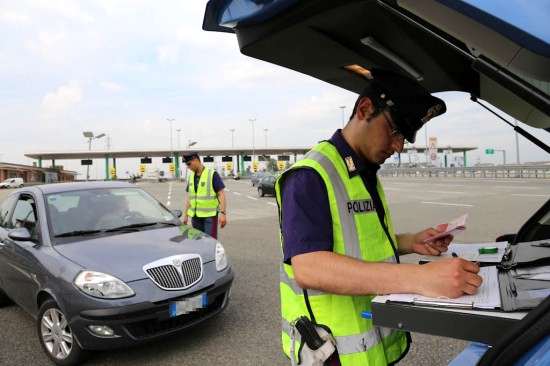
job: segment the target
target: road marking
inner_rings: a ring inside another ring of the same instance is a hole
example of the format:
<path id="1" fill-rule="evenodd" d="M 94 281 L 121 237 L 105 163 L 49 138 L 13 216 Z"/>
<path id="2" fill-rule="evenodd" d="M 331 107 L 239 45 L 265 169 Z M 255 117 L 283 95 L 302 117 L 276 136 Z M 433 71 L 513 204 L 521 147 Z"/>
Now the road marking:
<path id="1" fill-rule="evenodd" d="M 501 189 L 531 189 L 536 189 L 539 187 L 535 187 L 517 186 L 494 186 L 494 188 Z"/>
<path id="2" fill-rule="evenodd" d="M 512 196 L 529 197 L 548 197 L 548 195 L 540 194 L 511 194 Z"/>
<path id="3" fill-rule="evenodd" d="M 267 202 L 268 205 L 271 205 L 277 207 L 277 204 L 273 202 Z"/>
<path id="4" fill-rule="evenodd" d="M 258 200 L 258 198 L 250 196 L 247 195 L 246 197 L 253 200 Z"/>
<path id="5" fill-rule="evenodd" d="M 170 206 L 171 202 L 169 201 L 167 201 L 167 206 Z"/>
<path id="6" fill-rule="evenodd" d="M 239 195 L 243 195 L 241 193 L 237 192 L 233 192 L 233 194 L 241 196 Z"/>
<path id="7" fill-rule="evenodd" d="M 466 192 L 456 191 L 448 191 L 430 190 L 426 190 L 423 192 L 434 193 L 451 194 L 463 194 Z"/>
<path id="8" fill-rule="evenodd" d="M 225 188 L 226 191 L 231 192 L 231 190 L 227 188 Z"/>
<path id="9" fill-rule="evenodd" d="M 440 202 L 423 201 L 420 203 L 425 204 L 441 205 L 446 206 L 453 206 L 470 207 L 474 207 L 473 205 L 465 204 L 448 203 Z"/>

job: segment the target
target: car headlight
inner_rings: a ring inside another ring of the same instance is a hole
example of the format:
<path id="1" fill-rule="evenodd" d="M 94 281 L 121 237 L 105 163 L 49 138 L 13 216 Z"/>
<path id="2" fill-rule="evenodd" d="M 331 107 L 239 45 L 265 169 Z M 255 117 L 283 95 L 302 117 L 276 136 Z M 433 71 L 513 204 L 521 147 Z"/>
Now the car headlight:
<path id="1" fill-rule="evenodd" d="M 215 252 L 215 257 L 216 267 L 217 271 L 221 271 L 225 269 L 228 265 L 227 256 L 226 258 L 225 250 L 222 244 L 218 242 L 216 245 Z"/>
<path id="2" fill-rule="evenodd" d="M 74 283 L 80 290 L 89 295 L 97 298 L 114 299 L 129 297 L 135 294 L 133 290 L 124 282 L 110 275 L 98 272 L 90 271 L 83 271 L 75 278 Z"/>

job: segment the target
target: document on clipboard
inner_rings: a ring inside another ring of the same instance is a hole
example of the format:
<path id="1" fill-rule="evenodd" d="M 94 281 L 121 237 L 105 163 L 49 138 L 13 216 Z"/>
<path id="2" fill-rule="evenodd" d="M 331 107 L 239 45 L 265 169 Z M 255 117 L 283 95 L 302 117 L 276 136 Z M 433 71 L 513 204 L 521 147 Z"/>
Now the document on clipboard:
<path id="1" fill-rule="evenodd" d="M 447 227 L 445 231 L 434 236 L 427 238 L 422 242 L 426 243 L 432 242 L 436 240 L 450 235 L 454 235 L 460 233 L 466 229 L 466 221 L 469 214 L 465 214 L 447 223 Z"/>
<path id="2" fill-rule="evenodd" d="M 481 267 L 478 274 L 484 279 L 476 294 L 472 295 L 464 295 L 460 297 L 452 299 L 443 297 L 439 298 L 428 297 L 415 294 L 393 294 L 386 296 L 386 300 L 394 302 L 407 303 L 417 305 L 439 307 L 465 308 L 472 309 L 493 309 L 501 307 L 501 302 L 498 279 L 498 273 L 496 265 L 495 266 Z"/>

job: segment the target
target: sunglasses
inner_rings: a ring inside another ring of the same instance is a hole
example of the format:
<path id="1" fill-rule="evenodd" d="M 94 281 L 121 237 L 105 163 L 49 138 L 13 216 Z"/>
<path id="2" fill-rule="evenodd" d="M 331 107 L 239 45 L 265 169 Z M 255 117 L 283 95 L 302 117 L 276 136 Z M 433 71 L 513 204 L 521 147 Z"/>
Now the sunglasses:
<path id="1" fill-rule="evenodd" d="M 384 117 L 390 128 L 390 136 L 399 139 L 404 139 L 404 137 L 403 133 L 400 132 L 398 128 L 394 123 L 387 115 L 385 111 L 382 111 Z"/>

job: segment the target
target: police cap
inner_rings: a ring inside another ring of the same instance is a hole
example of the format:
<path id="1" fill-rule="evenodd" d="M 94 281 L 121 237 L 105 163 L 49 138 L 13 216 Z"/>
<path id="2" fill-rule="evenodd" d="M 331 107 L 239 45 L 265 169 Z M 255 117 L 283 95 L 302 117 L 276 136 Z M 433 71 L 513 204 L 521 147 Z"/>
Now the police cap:
<path id="1" fill-rule="evenodd" d="M 379 107 L 389 109 L 393 118 L 397 128 L 410 143 L 414 143 L 417 131 L 427 122 L 432 118 L 440 115 L 446 112 L 446 106 L 444 101 L 438 98 L 433 96 L 417 82 L 405 76 L 389 71 L 387 70 L 371 70 L 370 88 L 371 92 L 375 92 L 379 100 L 374 102 Z"/>
<path id="2" fill-rule="evenodd" d="M 194 152 L 188 152 L 182 156 L 184 162 L 187 163 L 191 161 L 196 158 L 197 159 L 199 159 L 199 157 L 198 153 Z"/>

